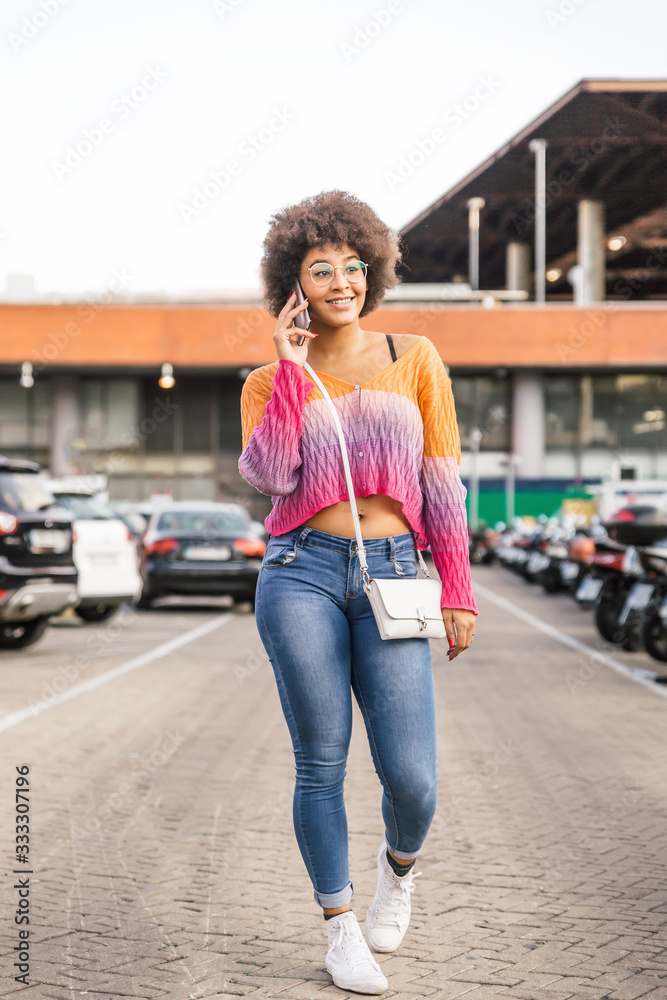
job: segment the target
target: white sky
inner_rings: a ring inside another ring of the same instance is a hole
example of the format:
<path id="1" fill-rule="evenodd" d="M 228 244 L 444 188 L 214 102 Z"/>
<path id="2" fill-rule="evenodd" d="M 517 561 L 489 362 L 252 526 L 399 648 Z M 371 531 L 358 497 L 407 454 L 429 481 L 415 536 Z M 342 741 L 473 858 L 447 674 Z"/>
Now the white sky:
<path id="1" fill-rule="evenodd" d="M 4 0 L 0 14 L 2 107 L 2 204 L 0 208 L 0 296 L 8 274 L 34 274 L 38 293 L 104 292 L 116 271 L 124 274 L 127 293 L 234 289 L 257 287 L 261 245 L 271 213 L 323 189 L 342 188 L 369 202 L 388 225 L 400 228 L 583 77 L 653 78 L 666 76 L 667 5 L 659 0 L 472 0 L 457 4 L 434 0 L 337 0 L 329 3 L 256 0 Z M 446 138 L 409 178 L 392 186 L 385 176 L 436 127 L 442 127 Z M 493 89 L 458 128 L 442 116 L 474 92 L 483 78 Z M 223 190 L 211 188 L 202 208 L 184 219 L 197 191 L 232 159 L 239 167 Z M 62 168 L 68 147 L 81 143 L 105 118 L 107 131 L 77 166 Z M 131 109 L 123 100 L 153 70 L 150 91 L 139 91 Z M 263 130 L 265 145 L 251 158 L 249 139 Z M 277 110 L 289 119 L 280 132 L 269 130 Z"/>

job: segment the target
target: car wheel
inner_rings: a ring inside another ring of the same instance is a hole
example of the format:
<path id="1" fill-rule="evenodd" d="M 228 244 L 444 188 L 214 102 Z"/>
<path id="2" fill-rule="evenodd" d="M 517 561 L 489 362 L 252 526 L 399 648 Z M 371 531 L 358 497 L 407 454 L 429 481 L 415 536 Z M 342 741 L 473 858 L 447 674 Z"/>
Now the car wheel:
<path id="1" fill-rule="evenodd" d="M 4 623 L 0 624 L 0 649 L 15 649 L 27 647 L 37 641 L 44 633 L 48 624 L 48 616 L 42 616 L 25 622 Z"/>
<path id="2" fill-rule="evenodd" d="M 152 605 L 153 597 L 144 591 L 136 602 L 136 607 L 140 609 L 150 609 Z"/>
<path id="3" fill-rule="evenodd" d="M 111 618 L 119 609 L 120 605 L 116 604 L 109 605 L 101 603 L 94 606 L 79 607 L 75 609 L 77 615 L 86 622 L 100 622 Z"/>

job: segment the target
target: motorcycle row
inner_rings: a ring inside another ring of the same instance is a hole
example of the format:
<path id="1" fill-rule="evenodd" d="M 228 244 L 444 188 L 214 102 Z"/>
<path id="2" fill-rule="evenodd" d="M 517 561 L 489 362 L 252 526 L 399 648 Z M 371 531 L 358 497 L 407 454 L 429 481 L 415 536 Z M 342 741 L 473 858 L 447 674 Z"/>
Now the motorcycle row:
<path id="1" fill-rule="evenodd" d="M 495 532 L 485 528 L 470 533 L 470 557 L 473 564 L 486 564 L 497 561 L 529 581 L 541 585 L 547 593 L 569 593 L 582 609 L 592 609 L 597 630 L 606 641 L 629 652 L 643 649 L 656 661 L 667 663 L 667 515 L 660 506 L 643 502 L 627 504 L 616 511 L 604 522 L 593 516 L 590 527 L 579 525 L 571 514 L 563 518 L 539 518 L 535 524 L 519 518 L 514 528 Z"/>

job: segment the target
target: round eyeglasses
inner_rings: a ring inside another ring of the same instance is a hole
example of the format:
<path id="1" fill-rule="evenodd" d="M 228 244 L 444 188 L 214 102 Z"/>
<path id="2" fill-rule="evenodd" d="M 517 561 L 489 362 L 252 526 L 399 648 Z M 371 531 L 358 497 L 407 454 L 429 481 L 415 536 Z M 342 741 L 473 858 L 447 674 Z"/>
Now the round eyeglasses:
<path id="1" fill-rule="evenodd" d="M 347 280 L 353 283 L 357 283 L 363 280 L 366 276 L 368 265 L 359 260 L 348 261 L 345 265 L 340 265 L 334 266 L 325 262 L 318 262 L 303 270 L 309 272 L 312 279 L 317 285 L 328 285 L 333 279 L 337 267 L 343 269 Z"/>

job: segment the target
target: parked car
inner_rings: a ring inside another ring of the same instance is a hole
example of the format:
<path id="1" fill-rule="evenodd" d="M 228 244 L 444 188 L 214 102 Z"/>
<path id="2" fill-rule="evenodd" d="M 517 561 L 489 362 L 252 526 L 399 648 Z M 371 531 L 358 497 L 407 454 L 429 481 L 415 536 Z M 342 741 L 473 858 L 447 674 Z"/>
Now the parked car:
<path id="1" fill-rule="evenodd" d="M 265 540 L 257 537 L 256 522 L 252 521 L 246 509 L 238 504 L 201 501 L 174 501 L 153 511 L 140 547 L 140 570 L 143 581 L 143 589 L 137 606 L 147 608 L 159 597 L 173 594 L 211 596 L 229 595 L 236 601 L 249 600 L 253 606 L 258 576 L 266 546 Z"/>
<path id="2" fill-rule="evenodd" d="M 109 509 L 123 522 L 137 544 L 138 544 L 145 533 L 149 518 L 137 512 L 130 510 L 118 509 L 115 505 L 111 504 Z"/>
<path id="3" fill-rule="evenodd" d="M 46 479 L 46 485 L 53 493 L 60 507 L 69 512 L 74 520 L 76 538 L 74 544 L 74 561 L 78 570 L 78 602 L 75 609 L 78 616 L 87 622 L 97 622 L 109 619 L 117 612 L 123 602 L 134 602 L 141 592 L 142 584 L 139 572 L 137 548 L 132 535 L 126 525 L 107 507 L 97 500 L 86 486 Z"/>
<path id="4" fill-rule="evenodd" d="M 43 486 L 38 463 L 0 457 L 0 649 L 16 649 L 26 647 L 37 641 L 45 633 L 49 617 L 75 605 L 77 601 L 77 571 L 73 557 L 73 532 L 71 516 L 57 507 L 55 497 Z"/>
<path id="5" fill-rule="evenodd" d="M 109 504 L 110 509 L 125 522 L 136 539 L 140 541 L 145 533 L 152 514 L 158 507 L 164 506 L 166 502 L 155 503 L 148 501 L 114 501 Z"/>

